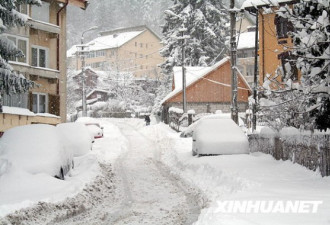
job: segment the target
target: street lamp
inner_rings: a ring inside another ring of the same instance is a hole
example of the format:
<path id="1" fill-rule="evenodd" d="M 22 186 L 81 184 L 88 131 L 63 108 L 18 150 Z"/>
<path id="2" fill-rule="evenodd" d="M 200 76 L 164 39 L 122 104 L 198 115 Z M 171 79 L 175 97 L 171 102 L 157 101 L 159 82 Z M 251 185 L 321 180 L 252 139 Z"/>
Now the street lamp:
<path id="1" fill-rule="evenodd" d="M 184 35 L 184 34 L 187 30 L 184 26 L 185 18 L 183 18 L 172 11 L 170 10 L 165 10 L 164 13 L 170 16 L 174 16 L 184 21 L 183 22 L 182 26 L 179 30 L 179 32 L 182 32 L 182 36 L 177 38 L 178 40 L 182 40 L 182 82 L 183 104 L 183 112 L 186 113 L 187 113 L 187 108 L 186 91 L 186 74 L 184 60 L 185 62 L 185 49 L 184 51 L 185 45 L 185 40 L 191 37 L 188 35 Z"/>
<path id="2" fill-rule="evenodd" d="M 81 37 L 81 56 L 82 64 L 81 62 L 82 72 L 82 116 L 85 117 L 87 116 L 87 111 L 86 94 L 86 90 L 85 77 L 85 61 L 84 44 L 84 34 L 90 31 L 98 29 L 98 27 L 97 26 L 93 26 L 87 30 L 83 31 Z"/>

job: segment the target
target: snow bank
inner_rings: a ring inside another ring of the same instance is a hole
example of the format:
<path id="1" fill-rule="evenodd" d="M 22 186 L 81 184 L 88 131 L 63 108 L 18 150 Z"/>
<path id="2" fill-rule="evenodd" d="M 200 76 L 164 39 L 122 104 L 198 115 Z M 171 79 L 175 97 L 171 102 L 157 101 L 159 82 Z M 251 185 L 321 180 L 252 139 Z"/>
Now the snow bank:
<path id="1" fill-rule="evenodd" d="M 67 150 L 72 152 L 73 156 L 75 156 L 75 157 L 84 155 L 91 151 L 92 147 L 92 143 L 93 139 L 92 135 L 84 124 L 80 123 L 64 123 L 56 125 L 56 128 L 62 139 L 62 142 L 65 146 Z"/>
<path id="2" fill-rule="evenodd" d="M 87 184 L 93 182 L 97 176 L 101 173 L 99 163 L 109 162 L 113 164 L 123 151 L 127 150 L 127 140 L 121 133 L 119 129 L 108 120 L 95 120 L 104 126 L 105 137 L 100 139 L 96 139 L 93 145 L 93 151 L 79 157 L 74 157 L 75 166 L 68 177 L 64 180 L 57 179 L 44 173 L 32 174 L 21 169 L 16 163 L 12 163 L 5 159 L 0 158 L 0 218 L 19 209 L 35 205 L 39 202 L 51 202 L 55 203 L 63 201 L 69 197 L 74 197 L 84 189 Z M 20 149 L 24 150 L 24 143 L 20 140 L 13 138 L 12 141 L 23 145 Z M 48 146 L 53 142 L 54 136 L 47 136 Z M 40 137 L 37 139 L 29 139 L 35 142 L 43 141 Z M 26 132 L 27 139 L 31 135 Z M 0 154 L 2 154 L 3 148 L 0 148 Z"/>
<path id="3" fill-rule="evenodd" d="M 199 158 L 191 156 L 191 152 L 192 142 L 191 138 L 179 138 L 179 135 L 163 124 L 160 124 L 141 129 L 142 132 L 161 145 L 160 151 L 156 153 L 158 159 L 162 161 L 175 175 L 179 176 L 194 187 L 198 187 L 203 195 L 207 197 L 206 207 L 202 211 L 195 225 L 204 224 L 213 225 L 247 225 L 256 224 L 279 225 L 311 224 L 315 225 L 326 224 L 330 221 L 330 196 L 329 192 L 330 188 L 330 177 L 323 178 L 317 173 L 308 170 L 303 167 L 288 161 L 276 161 L 269 155 L 258 153 L 254 153 L 250 155 L 229 155 L 202 157 Z M 272 214 L 249 213 L 245 214 L 239 213 L 219 213 L 220 206 L 217 202 L 226 200 L 250 200 L 254 201 L 259 200 L 299 200 L 324 201 L 319 207 L 317 213 L 291 214 L 276 213 Z"/>

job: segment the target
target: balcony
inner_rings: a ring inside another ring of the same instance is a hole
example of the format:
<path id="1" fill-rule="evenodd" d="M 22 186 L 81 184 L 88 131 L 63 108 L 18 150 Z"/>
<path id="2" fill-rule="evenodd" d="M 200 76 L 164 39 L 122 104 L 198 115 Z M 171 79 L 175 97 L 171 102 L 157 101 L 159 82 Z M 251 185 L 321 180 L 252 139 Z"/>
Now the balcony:
<path id="1" fill-rule="evenodd" d="M 27 23 L 30 27 L 37 30 L 41 30 L 52 34 L 60 34 L 60 27 L 56 25 L 40 21 L 36 20 L 30 18 Z"/>
<path id="2" fill-rule="evenodd" d="M 11 65 L 15 71 L 19 71 L 19 72 L 37 76 L 45 78 L 54 79 L 58 79 L 60 75 L 60 73 L 58 70 L 48 69 L 50 68 L 34 67 L 27 64 L 14 62 L 10 62 Z"/>

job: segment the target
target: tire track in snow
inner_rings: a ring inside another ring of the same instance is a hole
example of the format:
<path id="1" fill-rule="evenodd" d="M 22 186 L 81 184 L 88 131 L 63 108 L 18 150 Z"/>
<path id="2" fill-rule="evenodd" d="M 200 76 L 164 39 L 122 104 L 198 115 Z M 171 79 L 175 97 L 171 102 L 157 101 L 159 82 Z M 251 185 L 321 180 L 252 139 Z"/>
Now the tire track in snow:
<path id="1" fill-rule="evenodd" d="M 139 217 L 135 208 L 137 204 L 142 203 L 138 200 L 131 197 L 136 195 L 134 185 L 138 185 L 128 178 L 132 176 L 128 172 L 130 168 L 127 162 L 130 158 L 141 158 L 134 161 L 136 165 L 142 162 L 147 164 L 149 170 L 153 170 L 155 174 L 155 178 L 157 181 L 157 176 L 161 178 L 159 182 L 164 182 L 168 185 L 167 190 L 162 190 L 165 192 L 160 194 L 164 194 L 167 192 L 175 192 L 175 194 L 181 196 L 182 202 L 174 202 L 180 206 L 177 208 L 171 208 L 168 212 L 169 217 L 174 217 L 172 218 L 166 218 L 170 221 L 165 221 L 162 219 L 162 223 L 159 221 L 142 221 L 151 224 L 191 224 L 196 221 L 200 212 L 200 205 L 196 196 L 196 191 L 189 187 L 176 177 L 173 176 L 170 172 L 159 160 L 159 152 L 157 148 L 158 146 L 156 142 L 150 139 L 137 130 L 136 127 L 122 121 L 116 123 L 121 129 L 123 134 L 125 134 L 130 143 L 130 151 L 121 157 L 117 165 L 117 168 L 123 179 L 123 185 L 130 185 L 129 188 L 124 188 L 127 197 L 123 202 L 123 206 L 130 206 L 131 208 L 122 212 L 121 211 L 121 216 L 114 217 L 118 220 L 110 220 L 113 222 L 118 222 L 118 224 L 122 224 L 118 218 L 125 218 L 121 221 L 131 223 Z M 168 203 L 166 198 L 159 204 L 159 210 L 167 204 L 173 204 L 173 202 Z M 140 179 L 141 179 L 145 176 L 151 175 L 146 172 Z M 145 194 L 147 195 L 152 194 L 152 190 Z M 157 183 L 154 183 L 155 188 L 157 189 Z M 151 203 L 145 200 L 145 204 Z M 141 157 L 141 155 L 145 155 L 145 157 Z M 164 215 L 159 215 L 161 218 Z M 156 198 L 155 201 L 160 200 Z M 134 217 L 131 219 L 128 217 Z"/>

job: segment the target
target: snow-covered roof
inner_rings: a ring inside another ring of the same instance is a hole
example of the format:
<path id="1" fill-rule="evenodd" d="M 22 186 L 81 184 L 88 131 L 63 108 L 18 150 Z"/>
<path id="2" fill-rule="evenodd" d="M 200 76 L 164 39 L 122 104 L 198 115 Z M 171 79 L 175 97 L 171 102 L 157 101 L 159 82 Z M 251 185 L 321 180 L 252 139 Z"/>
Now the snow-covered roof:
<path id="1" fill-rule="evenodd" d="M 243 49 L 254 48 L 255 46 L 255 32 L 247 32 L 243 33 L 240 33 L 238 41 L 237 49 Z"/>
<path id="2" fill-rule="evenodd" d="M 105 50 L 106 49 L 117 48 L 121 46 L 137 36 L 144 32 L 146 30 L 141 30 L 143 31 L 130 31 L 121 33 L 117 33 L 109 35 L 98 37 L 91 41 L 85 44 L 85 46 L 88 46 L 88 50 L 91 51 Z M 75 44 L 74 46 L 70 48 L 67 52 L 67 57 L 71 57 L 75 55 L 77 50 L 79 50 Z"/>
<path id="3" fill-rule="evenodd" d="M 94 73 L 98 75 L 98 76 L 103 75 L 107 72 L 103 71 L 99 71 L 95 70 L 91 67 L 85 67 L 85 73 L 88 69 L 89 70 Z M 72 76 L 74 77 L 82 73 L 82 70 L 76 70 L 72 72 Z"/>
<path id="4" fill-rule="evenodd" d="M 257 7 L 266 6 L 279 6 L 281 4 L 288 3 L 292 3 L 296 1 L 294 0 L 247 0 L 245 1 L 244 1 L 241 7 L 241 9 L 253 8 Z"/>
<path id="5" fill-rule="evenodd" d="M 196 81 L 200 79 L 209 73 L 225 63 L 231 58 L 227 57 L 226 57 L 220 61 L 212 66 L 210 67 L 185 67 L 186 69 L 186 87 L 188 87 Z M 175 86 L 174 90 L 165 97 L 161 102 L 162 105 L 163 103 L 177 94 L 182 91 L 182 67 L 175 67 L 173 68 L 174 76 L 174 86 Z"/>
<path id="6" fill-rule="evenodd" d="M 94 89 L 86 95 L 87 98 L 95 92 L 102 92 L 107 94 L 110 92 L 105 90 L 99 89 Z"/>
<path id="7" fill-rule="evenodd" d="M 72 57 L 76 56 L 76 51 L 77 53 L 78 49 L 77 45 L 73 45 L 68 51 L 67 49 L 67 57 Z"/>

